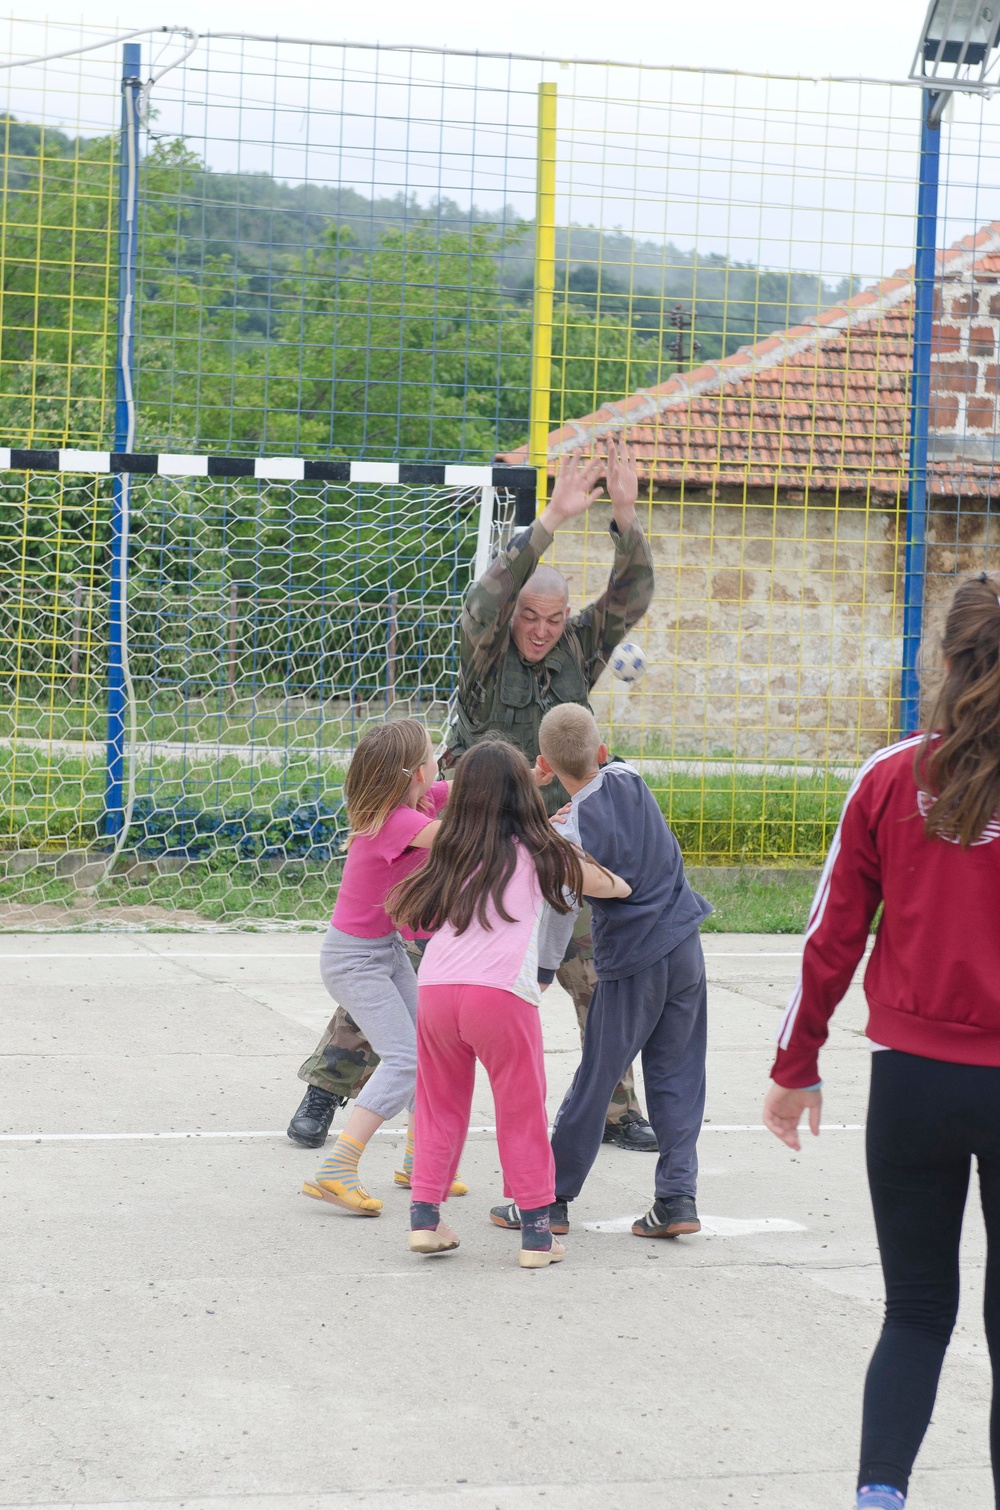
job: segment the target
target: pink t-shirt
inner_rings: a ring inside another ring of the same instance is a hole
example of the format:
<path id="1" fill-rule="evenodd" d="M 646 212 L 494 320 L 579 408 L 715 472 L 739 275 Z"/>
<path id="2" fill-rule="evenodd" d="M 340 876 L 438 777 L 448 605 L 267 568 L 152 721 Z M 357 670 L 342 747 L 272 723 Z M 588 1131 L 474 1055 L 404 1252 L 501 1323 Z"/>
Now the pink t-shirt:
<path id="1" fill-rule="evenodd" d="M 504 894 L 504 908 L 514 922 L 503 921 L 490 901 L 486 910 L 490 928 L 483 928 L 475 914 L 468 928 L 460 936 L 448 922 L 432 937 L 424 952 L 419 975 L 421 985 L 459 984 L 487 986 L 508 991 L 537 1006 L 542 1002 L 538 978 L 538 932 L 544 904 L 533 856 L 515 840 L 519 852 L 516 867 Z"/>
<path id="2" fill-rule="evenodd" d="M 362 938 L 383 937 L 397 930 L 385 910 L 384 904 L 390 890 L 426 862 L 429 850 L 411 847 L 415 836 L 438 816 L 448 800 L 449 784 L 440 780 L 431 787 L 423 800 L 423 811 L 403 804 L 391 813 L 376 835 L 354 837 L 349 846 L 340 887 L 331 922 L 340 931 Z M 400 929 L 405 937 L 424 936 Z"/>

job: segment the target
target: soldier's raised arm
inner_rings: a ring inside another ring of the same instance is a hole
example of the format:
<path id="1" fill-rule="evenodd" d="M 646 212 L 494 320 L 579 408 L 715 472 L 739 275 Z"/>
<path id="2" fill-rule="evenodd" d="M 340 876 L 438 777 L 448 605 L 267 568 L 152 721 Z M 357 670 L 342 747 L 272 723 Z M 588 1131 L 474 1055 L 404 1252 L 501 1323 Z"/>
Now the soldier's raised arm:
<path id="1" fill-rule="evenodd" d="M 608 436 L 607 484 L 614 515 L 611 530 L 615 553 L 607 585 L 600 597 L 573 616 L 571 622 L 581 642 L 589 685 L 593 686 L 603 671 L 614 648 L 646 613 L 652 600 L 654 579 L 650 548 L 637 517 L 638 478 L 634 456 L 627 444 L 624 434 L 619 442 Z"/>
<path id="2" fill-rule="evenodd" d="M 603 467 L 598 458 L 581 467 L 578 453 L 563 459 L 553 487 L 551 499 L 542 514 L 529 526 L 515 534 L 482 575 L 470 588 L 463 606 L 461 625 L 461 651 L 463 670 L 470 682 L 478 681 L 489 668 L 513 614 L 518 594 L 537 567 L 540 557 L 551 544 L 556 530 L 566 521 L 582 514 L 604 491 L 594 484 Z"/>

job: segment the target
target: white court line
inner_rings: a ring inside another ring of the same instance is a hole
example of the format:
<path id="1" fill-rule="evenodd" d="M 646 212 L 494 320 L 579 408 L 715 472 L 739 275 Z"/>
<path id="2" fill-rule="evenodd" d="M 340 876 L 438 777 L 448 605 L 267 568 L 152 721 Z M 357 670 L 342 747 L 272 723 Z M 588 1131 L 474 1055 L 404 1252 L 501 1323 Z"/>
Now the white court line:
<path id="1" fill-rule="evenodd" d="M 764 1132 L 769 1131 L 762 1122 L 753 1124 L 703 1124 L 701 1133 L 714 1132 L 728 1133 L 735 1132 Z M 822 1123 L 821 1132 L 853 1131 L 865 1131 L 865 1124 L 842 1124 Z"/>
<path id="2" fill-rule="evenodd" d="M 289 959 L 308 960 L 312 956 L 306 952 L 249 952 L 245 950 L 228 952 L 184 951 L 169 951 L 159 952 L 150 949 L 126 953 L 61 951 L 43 952 L 6 953 L 0 950 L 0 960 L 35 959 L 146 960 L 167 960 L 184 958 L 225 959 L 235 958 L 246 959 Z"/>
<path id="3" fill-rule="evenodd" d="M 227 1131 L 215 1130 L 202 1130 L 134 1133 L 129 1132 L 0 1134 L 0 1142 L 100 1141 L 248 1139 L 282 1138 L 288 1136 L 283 1128 L 279 1131 L 261 1130 Z M 375 1135 L 406 1136 L 407 1128 L 381 1128 L 377 1129 Z M 496 1133 L 496 1126 L 471 1126 L 468 1133 Z"/>
<path id="4" fill-rule="evenodd" d="M 48 959 L 135 960 L 166 960 L 190 958 L 209 959 L 307 959 L 311 957 L 310 952 L 230 951 L 158 951 L 151 949 L 125 953 L 65 951 L 0 952 L 0 960 Z M 721 951 L 704 954 L 706 961 L 725 958 L 800 958 L 802 950 L 794 951 Z"/>
<path id="5" fill-rule="evenodd" d="M 0 1133 L 0 1142 L 111 1141 L 245 1139 L 282 1138 L 287 1136 L 286 1131 L 207 1131 L 194 1130 L 162 1132 L 29 1133 Z M 702 1128 L 702 1133 L 766 1132 L 763 1124 L 706 1124 Z M 821 1131 L 864 1131 L 864 1124 L 825 1124 Z M 469 1134 L 496 1134 L 495 1124 L 469 1127 Z M 406 1128 L 382 1128 L 378 1129 L 376 1135 L 393 1136 L 406 1136 Z"/>
<path id="6" fill-rule="evenodd" d="M 702 1232 L 709 1236 L 730 1237 L 747 1236 L 775 1232 L 803 1232 L 809 1230 L 802 1224 L 788 1219 L 778 1218 L 745 1219 L 729 1217 L 717 1217 L 702 1215 L 700 1219 Z M 585 1230 L 597 1233 L 619 1233 L 630 1232 L 633 1224 L 643 1213 L 636 1215 L 581 1223 Z"/>

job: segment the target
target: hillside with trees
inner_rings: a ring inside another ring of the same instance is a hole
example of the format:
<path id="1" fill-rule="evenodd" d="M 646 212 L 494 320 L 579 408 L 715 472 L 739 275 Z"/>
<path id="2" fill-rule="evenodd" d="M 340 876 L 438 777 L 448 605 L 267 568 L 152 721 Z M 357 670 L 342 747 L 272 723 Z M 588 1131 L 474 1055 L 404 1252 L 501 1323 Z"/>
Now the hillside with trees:
<path id="1" fill-rule="evenodd" d="M 522 442 L 527 425 L 534 228 L 507 207 L 494 211 L 395 197 L 367 199 L 353 188 L 284 183 L 267 175 L 213 172 L 184 143 L 155 143 L 143 161 L 137 350 L 140 447 L 263 450 L 346 456 L 481 459 Z M 113 420 L 117 164 L 114 138 L 74 138 L 7 118 L 4 122 L 3 308 L 0 323 L 0 386 L 5 402 L 5 438 L 16 444 L 108 444 Z M 558 232 L 552 424 L 814 315 L 844 293 L 810 274 L 778 272 L 597 228 L 573 226 Z"/>

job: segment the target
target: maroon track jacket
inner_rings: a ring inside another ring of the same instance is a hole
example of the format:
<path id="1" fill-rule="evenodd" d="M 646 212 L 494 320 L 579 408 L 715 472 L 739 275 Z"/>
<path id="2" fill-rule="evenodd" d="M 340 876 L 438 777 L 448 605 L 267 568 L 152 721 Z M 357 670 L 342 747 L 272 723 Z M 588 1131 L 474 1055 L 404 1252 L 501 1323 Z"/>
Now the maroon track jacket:
<path id="1" fill-rule="evenodd" d="M 882 901 L 884 908 L 863 982 L 869 1008 L 868 1036 L 877 1045 L 924 1057 L 959 1063 L 1000 1066 L 1000 820 L 994 819 L 975 843 L 964 851 L 958 843 L 925 836 L 923 817 L 930 799 L 918 789 L 913 772 L 914 754 L 923 736 L 917 735 L 877 752 L 865 763 L 850 790 L 821 877 L 808 922 L 800 976 L 779 1029 L 773 1080 L 785 1088 L 809 1087 L 819 1081 L 818 1051 L 827 1038 L 829 1018 L 845 993 L 864 952 L 872 919 Z"/>

